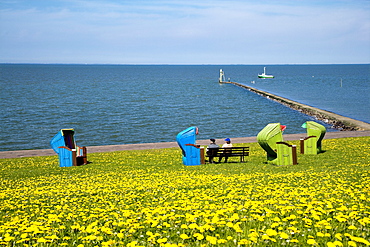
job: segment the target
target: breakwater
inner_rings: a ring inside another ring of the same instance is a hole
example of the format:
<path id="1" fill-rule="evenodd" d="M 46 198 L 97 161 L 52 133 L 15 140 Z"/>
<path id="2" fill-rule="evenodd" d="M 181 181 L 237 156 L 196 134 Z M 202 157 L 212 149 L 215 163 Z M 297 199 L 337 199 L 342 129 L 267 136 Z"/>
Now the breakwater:
<path id="1" fill-rule="evenodd" d="M 365 122 L 339 115 L 329 111 L 327 111 L 297 102 L 260 90 L 254 88 L 246 85 L 235 82 L 223 82 L 221 83 L 232 84 L 241 87 L 257 94 L 277 102 L 290 108 L 296 110 L 305 114 L 316 118 L 317 120 L 322 121 L 333 126 L 335 128 L 344 131 L 370 130 L 370 124 Z"/>

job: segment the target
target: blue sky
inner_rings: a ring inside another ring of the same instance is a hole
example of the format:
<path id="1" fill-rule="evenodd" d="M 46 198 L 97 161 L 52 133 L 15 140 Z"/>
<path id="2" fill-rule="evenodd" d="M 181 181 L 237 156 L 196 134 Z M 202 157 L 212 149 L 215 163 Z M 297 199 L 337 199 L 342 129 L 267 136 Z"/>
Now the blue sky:
<path id="1" fill-rule="evenodd" d="M 209 0 L 198 1 L 192 0 L 76 0 L 0 0 L 0 63 L 83 63 L 94 64 L 329 64 L 370 63 L 370 0 L 256 0 L 233 0 L 229 1 Z"/>

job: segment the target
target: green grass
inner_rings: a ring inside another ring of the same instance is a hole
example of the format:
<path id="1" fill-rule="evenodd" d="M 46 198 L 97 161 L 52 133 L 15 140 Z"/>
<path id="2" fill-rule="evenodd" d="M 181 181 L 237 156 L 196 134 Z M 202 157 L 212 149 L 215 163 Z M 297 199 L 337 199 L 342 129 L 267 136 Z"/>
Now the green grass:
<path id="1" fill-rule="evenodd" d="M 79 167 L 60 168 L 57 156 L 8 159 L 0 159 L 0 246 L 60 246 L 265 246 L 364 246 L 369 245 L 370 204 L 369 169 L 370 137 L 323 140 L 324 153 L 317 155 L 298 155 L 298 166 L 276 166 L 265 164 L 265 153 L 257 143 L 245 144 L 234 144 L 234 146 L 250 146 L 251 152 L 245 163 L 238 163 L 239 157 L 229 158 L 230 163 L 210 164 L 198 166 L 184 166 L 181 162 L 181 151 L 177 148 L 88 154 L 88 160 L 93 163 Z M 299 146 L 299 141 L 289 143 Z"/>

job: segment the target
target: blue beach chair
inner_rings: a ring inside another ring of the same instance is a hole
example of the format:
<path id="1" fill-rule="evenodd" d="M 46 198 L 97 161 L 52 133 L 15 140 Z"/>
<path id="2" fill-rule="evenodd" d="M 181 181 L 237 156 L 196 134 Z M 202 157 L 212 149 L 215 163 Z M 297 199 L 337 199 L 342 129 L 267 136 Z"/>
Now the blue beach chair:
<path id="1" fill-rule="evenodd" d="M 176 138 L 177 142 L 180 147 L 182 151 L 182 160 L 184 165 L 189 166 L 200 165 L 201 163 L 201 157 L 200 146 L 195 145 L 196 141 L 196 136 L 198 133 L 198 128 L 196 127 L 189 127 L 178 134 Z"/>
<path id="2" fill-rule="evenodd" d="M 74 138 L 74 129 L 62 129 L 51 139 L 50 144 L 53 150 L 57 153 L 59 157 L 60 167 L 66 167 L 77 166 L 87 164 L 87 152 L 86 147 L 81 147 L 76 145 Z"/>

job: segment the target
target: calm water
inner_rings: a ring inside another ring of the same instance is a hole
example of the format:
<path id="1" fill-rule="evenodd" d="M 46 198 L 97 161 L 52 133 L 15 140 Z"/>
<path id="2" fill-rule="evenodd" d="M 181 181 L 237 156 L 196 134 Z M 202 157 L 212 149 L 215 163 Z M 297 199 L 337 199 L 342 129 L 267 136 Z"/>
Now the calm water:
<path id="1" fill-rule="evenodd" d="M 200 131 L 198 139 L 255 136 L 267 123 L 278 122 L 287 125 L 286 133 L 302 133 L 306 131 L 300 127 L 302 123 L 312 118 L 236 86 L 217 84 L 219 69 L 223 69 L 227 78 L 304 103 L 370 123 L 369 103 L 370 65 L 276 65 L 267 67 L 267 73 L 275 75 L 276 79 L 258 79 L 257 74 L 263 72 L 263 66 L 231 65 L 224 66 L 204 65 L 192 66 L 132 65 L 6 65 L 0 65 L 1 111 L 0 121 L 2 129 L 0 133 L 0 151 L 13 150 L 50 148 L 49 141 L 61 128 L 74 128 L 76 132 L 75 136 L 78 144 L 86 146 L 174 141 L 177 133 L 190 126 L 198 126 Z"/>
<path id="2" fill-rule="evenodd" d="M 277 76 L 272 80 L 255 80 L 255 84 L 249 82 L 245 84 L 300 102 L 309 105 L 355 119 L 370 123 L 370 65 L 302 65 L 300 66 L 272 66 L 268 68 L 270 73 Z"/>

